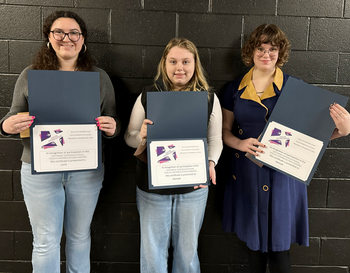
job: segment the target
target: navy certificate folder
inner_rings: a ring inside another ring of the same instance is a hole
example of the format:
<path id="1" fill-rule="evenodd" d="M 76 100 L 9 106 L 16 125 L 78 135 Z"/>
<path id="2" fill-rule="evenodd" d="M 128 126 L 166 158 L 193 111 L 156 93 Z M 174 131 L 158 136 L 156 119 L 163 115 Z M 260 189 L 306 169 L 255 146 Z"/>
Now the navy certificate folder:
<path id="1" fill-rule="evenodd" d="M 84 124 L 95 124 L 95 118 L 100 117 L 100 93 L 99 72 L 93 72 L 67 71 L 35 70 L 28 70 L 28 90 L 29 114 L 36 117 L 30 131 L 31 137 L 31 148 L 33 147 L 32 128 L 36 125 L 54 125 L 59 124 L 63 125 Z M 98 130 L 98 169 L 101 168 L 102 158 L 101 145 L 101 131 Z M 32 173 L 35 173 L 35 171 L 32 164 Z M 32 151 L 32 161 L 33 163 L 33 153 Z"/>
<path id="2" fill-rule="evenodd" d="M 268 164 L 262 163 L 274 169 L 292 177 L 309 186 L 309 184 L 324 153 L 331 136 L 335 127 L 334 121 L 331 118 L 329 109 L 330 105 L 335 102 L 344 107 L 347 104 L 348 98 L 343 96 L 315 86 L 293 77 L 289 77 L 277 103 L 268 121 L 262 134 L 263 137 L 270 122 L 276 122 L 300 132 L 323 142 L 323 146 L 311 171 L 308 178 L 304 181 L 290 175 Z M 254 158 L 259 162 L 259 157 Z"/>
<path id="3" fill-rule="evenodd" d="M 168 91 L 164 92 L 147 92 L 147 119 L 153 120 L 153 124 L 147 126 L 147 144 L 148 162 L 149 188 L 153 189 L 150 165 L 151 165 L 149 144 L 155 140 L 184 140 L 199 139 L 203 140 L 205 147 L 205 158 L 206 164 L 205 169 L 207 173 L 207 181 L 203 181 L 202 185 L 208 185 L 209 183 L 207 152 L 207 141 L 208 103 L 208 93 L 205 91 L 201 92 L 193 91 L 183 91 L 179 92 L 173 91 Z M 161 186 L 157 186 L 157 188 L 170 188 L 196 186 L 199 184 L 187 185 Z"/>

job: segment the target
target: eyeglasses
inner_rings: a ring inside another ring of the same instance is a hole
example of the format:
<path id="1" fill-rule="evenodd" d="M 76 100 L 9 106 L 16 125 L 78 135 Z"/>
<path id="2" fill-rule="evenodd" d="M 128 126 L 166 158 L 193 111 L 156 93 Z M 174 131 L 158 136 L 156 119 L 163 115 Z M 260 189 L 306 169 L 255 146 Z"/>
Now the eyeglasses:
<path id="1" fill-rule="evenodd" d="M 67 35 L 69 39 L 72 42 L 77 42 L 82 34 L 77 31 L 71 31 L 67 33 L 66 33 L 61 30 L 52 30 L 54 31 L 49 31 L 54 34 L 53 35 L 54 39 L 58 41 L 62 41 L 64 40 Z"/>
<path id="2" fill-rule="evenodd" d="M 272 56 L 272 58 L 277 56 L 278 54 L 278 48 L 271 48 L 268 50 L 263 49 L 265 48 L 259 47 L 257 48 L 256 49 L 256 54 L 258 58 L 259 56 L 259 58 L 264 56 L 266 52 L 267 53 L 268 53 L 271 58 Z"/>

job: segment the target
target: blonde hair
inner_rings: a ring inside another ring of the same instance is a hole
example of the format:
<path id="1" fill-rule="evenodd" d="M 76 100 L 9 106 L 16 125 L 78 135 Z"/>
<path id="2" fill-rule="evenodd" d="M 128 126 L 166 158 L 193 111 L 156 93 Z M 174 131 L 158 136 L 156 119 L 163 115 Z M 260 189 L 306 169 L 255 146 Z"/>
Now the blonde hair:
<path id="1" fill-rule="evenodd" d="M 164 86 L 167 91 L 174 91 L 174 86 L 168 76 L 166 72 L 166 59 L 169 52 L 173 47 L 178 47 L 186 49 L 194 55 L 195 64 L 195 68 L 194 73 L 192 77 L 188 83 L 180 91 L 200 91 L 204 90 L 209 91 L 210 88 L 207 82 L 206 78 L 206 74 L 201 64 L 197 48 L 192 42 L 187 39 L 183 38 L 173 38 L 169 42 L 165 48 L 161 59 L 158 65 L 157 69 L 157 73 L 154 79 L 154 82 L 157 87 L 156 82 L 161 76 Z"/>

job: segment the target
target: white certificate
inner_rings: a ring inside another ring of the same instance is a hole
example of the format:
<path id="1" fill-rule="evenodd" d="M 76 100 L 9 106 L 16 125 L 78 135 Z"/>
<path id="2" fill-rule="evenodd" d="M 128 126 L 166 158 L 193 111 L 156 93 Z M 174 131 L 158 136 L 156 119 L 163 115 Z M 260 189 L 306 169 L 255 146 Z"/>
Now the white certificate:
<path id="1" fill-rule="evenodd" d="M 35 125 L 33 128 L 33 148 L 32 146 L 34 169 L 37 173 L 43 172 L 68 171 L 75 170 L 96 169 L 98 166 L 98 140 L 97 127 L 94 123 L 90 125 Z"/>
<path id="2" fill-rule="evenodd" d="M 197 185 L 207 183 L 207 166 L 204 140 L 168 140 L 166 141 L 151 141 L 149 147 L 149 152 L 151 171 L 151 182 L 154 187 L 189 185 Z"/>
<path id="3" fill-rule="evenodd" d="M 304 134 L 275 122 L 270 122 L 260 142 L 266 145 L 267 148 L 265 149 L 263 154 L 259 154 L 258 160 L 286 173 L 303 181 L 307 180 L 323 146 L 323 142 Z"/>

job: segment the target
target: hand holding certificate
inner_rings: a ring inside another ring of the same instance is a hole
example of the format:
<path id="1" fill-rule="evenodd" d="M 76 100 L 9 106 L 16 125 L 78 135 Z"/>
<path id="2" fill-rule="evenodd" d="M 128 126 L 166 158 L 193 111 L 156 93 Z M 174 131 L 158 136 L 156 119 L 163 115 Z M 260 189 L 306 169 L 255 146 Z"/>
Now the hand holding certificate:
<path id="1" fill-rule="evenodd" d="M 56 172 L 98 169 L 101 164 L 101 133 L 97 128 L 95 122 L 95 118 L 100 116 L 100 93 L 99 74 L 95 72 L 42 71 L 38 70 L 29 70 L 28 75 L 29 101 L 29 108 L 30 114 L 36 116 L 35 121 L 31 127 L 32 173 Z"/>
<path id="2" fill-rule="evenodd" d="M 147 95 L 147 118 L 153 121 L 153 125 L 149 125 L 147 133 L 148 153 L 149 179 L 149 189 L 164 188 L 185 187 L 203 185 L 208 185 L 208 163 L 206 138 L 207 124 L 207 92 L 149 92 Z"/>
<path id="3" fill-rule="evenodd" d="M 265 133 L 260 141 L 268 147 L 259 157 L 259 160 L 265 163 L 275 167 L 284 172 L 289 174 L 302 181 L 306 181 L 316 161 L 323 146 L 323 142 L 317 139 L 304 134 L 275 122 L 273 121 L 269 123 Z"/>
<path id="4" fill-rule="evenodd" d="M 272 113 L 260 139 L 260 142 L 266 145 L 267 149 L 264 149 L 264 153 L 254 158 L 258 161 L 270 167 L 288 175 L 308 185 L 309 184 L 326 148 L 327 144 L 331 137 L 335 126 L 333 119 L 331 117 L 329 108 L 332 103 L 336 102 L 342 105 L 346 105 L 348 98 L 306 83 L 300 80 L 290 77 L 287 82 Z"/>
<path id="5" fill-rule="evenodd" d="M 97 133 L 98 131 L 96 125 L 37 125 L 33 127 L 32 134 L 33 144 L 34 169 L 35 172 L 47 172 L 73 170 L 77 170 L 96 169 L 98 166 L 98 160 L 97 153 L 98 149 L 97 144 Z"/>

